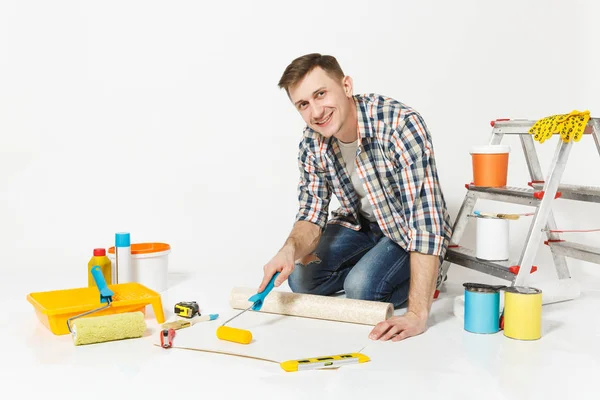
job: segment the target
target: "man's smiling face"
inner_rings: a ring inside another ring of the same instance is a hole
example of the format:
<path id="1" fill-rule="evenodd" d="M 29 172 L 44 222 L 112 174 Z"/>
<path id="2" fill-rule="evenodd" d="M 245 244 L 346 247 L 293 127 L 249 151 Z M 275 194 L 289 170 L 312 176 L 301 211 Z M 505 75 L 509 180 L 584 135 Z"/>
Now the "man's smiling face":
<path id="1" fill-rule="evenodd" d="M 350 119 L 352 103 L 352 80 L 347 76 L 342 81 L 335 80 L 321 68 L 317 67 L 312 70 L 296 85 L 289 89 L 290 99 L 308 126 L 325 137 L 337 136 L 350 128 L 347 126 Z"/>

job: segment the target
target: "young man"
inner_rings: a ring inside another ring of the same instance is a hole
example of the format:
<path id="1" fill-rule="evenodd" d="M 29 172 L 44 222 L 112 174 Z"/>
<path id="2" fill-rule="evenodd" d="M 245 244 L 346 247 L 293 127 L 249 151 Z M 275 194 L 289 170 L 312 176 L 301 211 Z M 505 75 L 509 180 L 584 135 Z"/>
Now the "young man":
<path id="1" fill-rule="evenodd" d="M 328 295 L 344 290 L 347 298 L 391 302 L 398 308 L 408 300 L 407 312 L 401 316 L 395 316 L 375 326 L 369 337 L 375 340 L 399 340 L 425 332 L 441 264 L 451 236 L 451 224 L 444 197 L 439 184 L 430 133 L 421 117 L 416 111 L 397 101 L 378 95 L 353 95 L 353 80 L 345 75 L 334 57 L 317 54 L 309 54 L 296 59 L 286 68 L 279 82 L 307 125 L 299 146 L 299 209 L 294 226 L 284 245 L 264 268 L 264 278 L 257 291 L 262 292 L 273 275 L 280 270 L 275 286 L 279 286 L 286 278 L 293 292 Z M 338 197 L 341 207 L 328 218 L 328 208 L 332 194 Z"/>

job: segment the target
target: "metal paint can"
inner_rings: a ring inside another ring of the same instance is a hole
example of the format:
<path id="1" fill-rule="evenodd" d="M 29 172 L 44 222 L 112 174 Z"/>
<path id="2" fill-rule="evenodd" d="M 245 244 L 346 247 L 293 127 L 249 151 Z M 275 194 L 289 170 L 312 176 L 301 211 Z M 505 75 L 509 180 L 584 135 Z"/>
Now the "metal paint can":
<path id="1" fill-rule="evenodd" d="M 477 217 L 476 232 L 476 258 L 484 260 L 500 261 L 509 259 L 509 226 L 510 220 L 502 218 L 484 217 Z"/>
<path id="2" fill-rule="evenodd" d="M 485 334 L 495 333 L 499 331 L 500 309 L 500 295 L 499 291 L 506 286 L 497 286 L 475 283 L 464 283 L 465 291 L 464 329 L 472 333 Z"/>
<path id="3" fill-rule="evenodd" d="M 505 288 L 504 307 L 504 336 L 519 340 L 538 340 L 541 336 L 542 291 L 536 288 L 515 286 Z"/>

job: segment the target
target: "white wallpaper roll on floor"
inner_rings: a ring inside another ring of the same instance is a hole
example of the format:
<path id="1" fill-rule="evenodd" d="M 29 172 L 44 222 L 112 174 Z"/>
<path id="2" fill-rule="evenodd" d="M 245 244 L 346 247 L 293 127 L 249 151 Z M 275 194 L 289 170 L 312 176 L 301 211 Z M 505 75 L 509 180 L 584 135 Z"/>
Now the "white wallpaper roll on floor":
<path id="1" fill-rule="evenodd" d="M 387 319 L 393 315 L 393 305 L 388 303 L 350 299 L 337 297 L 281 292 L 272 290 L 266 298 L 260 312 L 344 322 L 368 325 L 375 325 Z M 230 306 L 235 309 L 247 309 L 252 303 L 247 299 L 256 293 L 256 289 L 250 288 L 234 287 L 230 295 Z"/>

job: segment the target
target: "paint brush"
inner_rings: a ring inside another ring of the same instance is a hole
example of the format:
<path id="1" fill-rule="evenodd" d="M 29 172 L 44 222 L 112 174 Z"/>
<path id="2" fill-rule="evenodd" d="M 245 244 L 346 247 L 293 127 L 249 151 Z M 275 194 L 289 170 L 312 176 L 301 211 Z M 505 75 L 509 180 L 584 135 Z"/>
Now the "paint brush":
<path id="1" fill-rule="evenodd" d="M 201 316 L 190 319 L 192 320 L 186 319 L 187 320 L 180 319 L 162 324 L 162 329 L 172 329 L 176 330 L 186 328 L 196 324 L 196 323 L 206 321 L 210 321 L 214 320 L 218 318 L 218 314 L 211 314 L 209 315 Z"/>
<path id="2" fill-rule="evenodd" d="M 532 213 L 513 214 L 503 213 L 487 213 L 478 211 L 474 211 L 472 215 L 479 217 L 486 217 L 504 219 L 517 220 L 522 216 L 529 216 L 534 214 Z"/>

